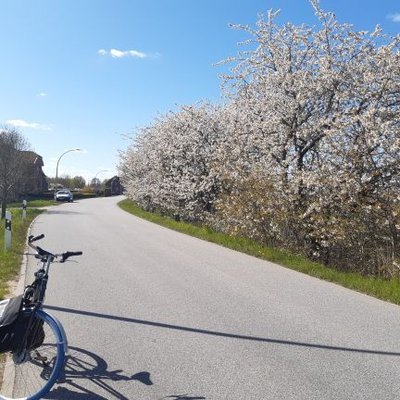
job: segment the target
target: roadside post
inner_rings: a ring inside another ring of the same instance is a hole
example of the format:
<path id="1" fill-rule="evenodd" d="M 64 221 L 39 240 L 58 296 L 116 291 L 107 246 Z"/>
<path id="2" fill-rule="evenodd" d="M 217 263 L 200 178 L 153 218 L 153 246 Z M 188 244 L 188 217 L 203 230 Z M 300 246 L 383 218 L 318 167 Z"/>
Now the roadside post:
<path id="1" fill-rule="evenodd" d="M 25 222 L 26 217 L 27 201 L 25 200 L 23 200 L 22 209 L 22 217 Z"/>
<path id="2" fill-rule="evenodd" d="M 11 212 L 7 210 L 6 212 L 5 219 L 5 250 L 8 251 L 11 247 L 11 235 L 12 219 Z"/>

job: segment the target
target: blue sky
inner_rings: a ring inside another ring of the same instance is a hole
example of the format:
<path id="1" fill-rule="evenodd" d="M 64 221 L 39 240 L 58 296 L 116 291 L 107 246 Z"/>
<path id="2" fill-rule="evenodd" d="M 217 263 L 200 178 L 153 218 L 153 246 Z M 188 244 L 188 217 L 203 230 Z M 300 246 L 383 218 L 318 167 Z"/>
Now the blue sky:
<path id="1" fill-rule="evenodd" d="M 47 176 L 55 176 L 56 161 L 65 150 L 79 147 L 85 151 L 67 153 L 60 162 L 59 174 L 81 175 L 90 181 L 97 173 L 99 178 L 104 179 L 115 174 L 119 150 L 125 149 L 129 143 L 125 136 L 134 133 L 136 127 L 148 124 L 156 117 L 183 104 L 191 104 L 203 100 L 217 102 L 221 100 L 219 75 L 225 71 L 213 64 L 237 53 L 237 43 L 246 37 L 243 33 L 230 29 L 228 23 L 254 24 L 258 14 L 271 8 L 281 9 L 280 22 L 317 24 L 313 10 L 306 0 L 36 0 L 0 0 L 0 9 L 2 33 L 0 37 L 0 125 L 15 125 L 37 153 L 43 156 Z M 400 32 L 400 2 L 393 0 L 321 0 L 323 9 L 334 11 L 341 22 L 350 22 L 359 30 L 373 30 L 378 22 L 385 32 L 394 35 Z"/>

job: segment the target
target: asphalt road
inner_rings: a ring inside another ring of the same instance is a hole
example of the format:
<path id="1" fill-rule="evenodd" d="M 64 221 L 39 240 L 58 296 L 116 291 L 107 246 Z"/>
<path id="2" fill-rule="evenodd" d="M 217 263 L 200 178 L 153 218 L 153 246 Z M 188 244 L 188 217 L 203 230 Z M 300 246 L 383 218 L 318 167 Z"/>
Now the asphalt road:
<path id="1" fill-rule="evenodd" d="M 53 390 L 48 398 L 75 400 L 104 399 L 155 400 L 230 400 L 351 399 L 392 400 L 400 398 L 400 307 L 304 275 L 158 226 L 125 213 L 116 206 L 118 198 L 102 198 L 75 202 L 54 207 L 38 217 L 32 228 L 34 234 L 46 234 L 41 246 L 52 251 L 82 250 L 85 255 L 65 264 L 55 264 L 51 272 L 46 301 L 49 311 L 61 320 L 66 330 L 71 350 L 64 378 Z M 28 281 L 36 261 L 29 259 Z"/>

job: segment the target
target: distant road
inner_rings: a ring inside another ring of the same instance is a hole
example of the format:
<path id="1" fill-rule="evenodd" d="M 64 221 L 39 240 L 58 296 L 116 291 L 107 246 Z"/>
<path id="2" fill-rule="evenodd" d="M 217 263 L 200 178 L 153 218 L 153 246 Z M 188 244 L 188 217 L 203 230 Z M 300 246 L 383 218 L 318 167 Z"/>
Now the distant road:
<path id="1" fill-rule="evenodd" d="M 63 382 L 54 388 L 49 398 L 71 400 L 108 399 L 153 400 L 290 400 L 294 399 L 391 400 L 400 398 L 400 307 L 346 289 L 167 229 L 137 218 L 119 209 L 116 204 L 120 198 L 101 198 L 78 201 L 54 207 L 38 217 L 33 226 L 33 233 L 46 235 L 40 246 L 59 252 L 66 250 L 82 250 L 85 255 L 65 264 L 55 264 L 51 272 L 46 301 L 49 311 L 62 321 L 68 336 L 71 352 Z M 31 275 L 35 261 L 31 256 L 27 275 Z"/>

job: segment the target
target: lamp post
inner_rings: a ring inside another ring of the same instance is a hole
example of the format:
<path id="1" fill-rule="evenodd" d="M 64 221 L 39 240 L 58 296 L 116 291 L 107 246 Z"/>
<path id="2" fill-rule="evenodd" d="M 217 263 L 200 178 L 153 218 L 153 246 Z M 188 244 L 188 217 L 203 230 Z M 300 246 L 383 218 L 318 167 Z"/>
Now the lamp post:
<path id="1" fill-rule="evenodd" d="M 109 170 L 99 170 L 96 174 L 94 178 L 92 179 L 91 183 L 91 187 L 92 187 L 94 191 L 95 189 L 96 197 L 100 195 L 101 193 L 101 184 L 98 184 L 97 181 L 98 181 L 97 177 L 99 174 L 103 172 L 107 172 Z"/>
<path id="2" fill-rule="evenodd" d="M 103 172 L 108 172 L 108 170 L 104 169 L 105 170 L 101 170 L 97 172 L 94 178 L 95 180 L 99 174 Z"/>
<path id="3" fill-rule="evenodd" d="M 62 157 L 66 154 L 70 152 L 79 151 L 83 150 L 79 148 L 74 148 L 76 149 L 72 149 L 68 150 L 61 154 L 61 155 L 58 159 L 56 167 L 56 183 L 57 185 L 58 177 L 58 171 L 59 163 Z"/>
<path id="4" fill-rule="evenodd" d="M 98 175 L 103 172 L 107 172 L 109 171 L 105 169 L 103 170 L 99 170 L 96 174 L 92 181 L 95 185 L 96 184 L 96 180 Z"/>

